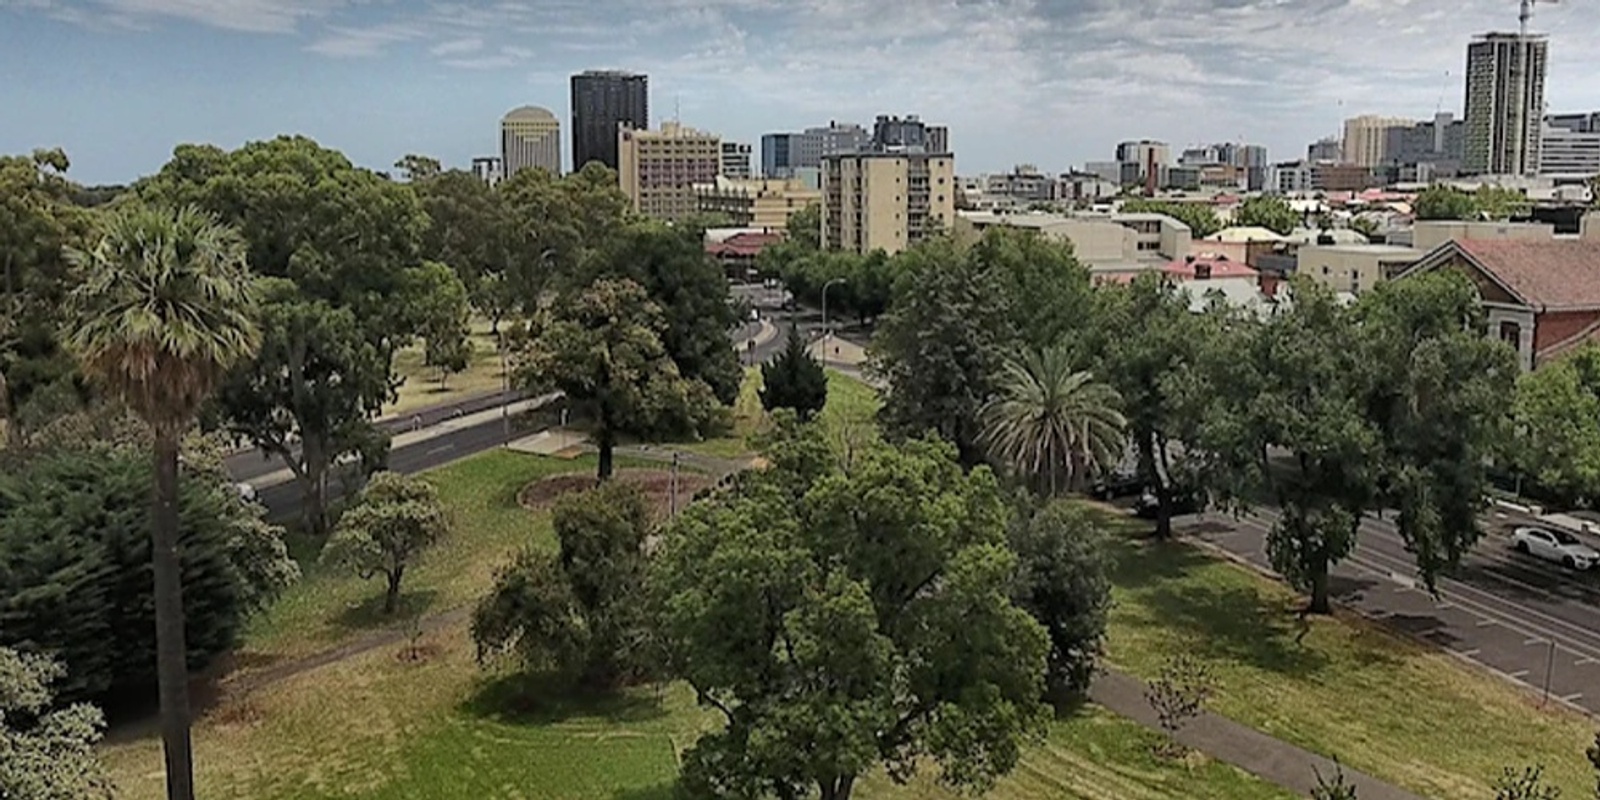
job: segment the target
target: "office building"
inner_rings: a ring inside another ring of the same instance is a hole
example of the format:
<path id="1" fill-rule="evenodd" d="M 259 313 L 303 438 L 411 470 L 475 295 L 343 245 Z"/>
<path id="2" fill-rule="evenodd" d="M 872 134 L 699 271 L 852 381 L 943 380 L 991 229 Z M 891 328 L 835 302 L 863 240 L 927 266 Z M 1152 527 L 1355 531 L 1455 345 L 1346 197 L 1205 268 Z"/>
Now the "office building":
<path id="1" fill-rule="evenodd" d="M 714 182 L 694 185 L 699 211 L 703 213 L 719 213 L 727 215 L 735 227 L 757 228 L 767 231 L 781 231 L 785 229 L 790 216 L 812 204 L 821 202 L 821 191 L 807 186 L 799 178 L 734 179 L 720 175 Z"/>
<path id="2" fill-rule="evenodd" d="M 1166 143 L 1152 140 L 1123 141 L 1116 146 L 1115 155 L 1117 161 L 1121 166 L 1119 178 L 1123 185 L 1136 184 L 1147 186 L 1152 182 L 1158 187 L 1166 183 L 1166 170 L 1170 162 L 1170 148 Z"/>
<path id="3" fill-rule="evenodd" d="M 1546 123 L 1551 127 L 1566 130 L 1577 133 L 1600 133 L 1600 112 L 1549 115 L 1545 117 Z"/>
<path id="4" fill-rule="evenodd" d="M 952 152 L 948 127 L 943 125 L 927 125 L 928 149 L 932 152 Z"/>
<path id="5" fill-rule="evenodd" d="M 1285 162 L 1274 165 L 1267 170 L 1265 192 L 1276 194 L 1297 194 L 1311 191 L 1312 177 L 1312 164 L 1302 161 L 1297 162 Z"/>
<path id="6" fill-rule="evenodd" d="M 1312 191 L 1331 192 L 1357 192 L 1372 188 L 1376 183 L 1372 169 L 1355 164 L 1329 163 L 1313 164 L 1310 169 L 1310 187 Z"/>
<path id="7" fill-rule="evenodd" d="M 987 195 L 1009 198 L 1024 204 L 1031 203 L 1048 202 L 1054 199 L 1055 180 L 1051 176 L 1041 173 L 1034 164 L 1022 164 L 1015 167 L 1009 172 L 984 176 L 982 191 Z"/>
<path id="8" fill-rule="evenodd" d="M 734 179 L 747 179 L 752 177 L 751 164 L 752 149 L 750 144 L 723 141 L 721 145 L 721 175 Z"/>
<path id="9" fill-rule="evenodd" d="M 1465 107 L 1466 127 L 1462 170 L 1468 174 L 1498 174 L 1527 175 L 1538 171 L 1548 44 L 1545 36 L 1504 33 L 1488 33 L 1480 36 L 1468 46 Z"/>
<path id="10" fill-rule="evenodd" d="M 1103 181 L 1114 184 L 1123 185 L 1121 181 L 1121 165 L 1115 161 L 1093 161 L 1084 163 L 1083 172 L 1094 175 Z"/>
<path id="11" fill-rule="evenodd" d="M 636 212 L 658 219 L 675 221 L 696 213 L 699 207 L 695 189 L 696 184 L 714 183 L 722 167 L 722 150 L 720 137 L 669 121 L 664 123 L 658 131 L 637 130 L 624 126 L 617 132 L 620 184 Z"/>
<path id="12" fill-rule="evenodd" d="M 1322 162 L 1337 162 L 1343 158 L 1343 149 L 1342 142 L 1336 137 L 1327 137 L 1312 143 L 1308 146 L 1306 160 L 1313 163 Z"/>
<path id="13" fill-rule="evenodd" d="M 1406 127 L 1392 128 L 1387 131 L 1384 166 L 1410 168 L 1425 164 L 1432 166 L 1431 175 L 1452 174 L 1459 170 L 1464 148 L 1465 121 L 1456 119 L 1450 112 L 1440 112 L 1431 120 L 1425 120 Z"/>
<path id="14" fill-rule="evenodd" d="M 939 230 L 949 230 L 955 221 L 956 184 L 953 153 L 929 152 L 926 127 L 918 118 L 879 116 L 870 139 L 854 151 L 823 156 L 822 179 L 823 246 L 862 254 L 878 250 L 893 254 L 903 250 Z"/>
<path id="15" fill-rule="evenodd" d="M 471 161 L 471 171 L 474 176 L 491 186 L 498 184 L 503 177 L 501 157 L 489 156 L 483 157 L 474 157 Z"/>
<path id="16" fill-rule="evenodd" d="M 795 169 L 812 167 L 820 168 L 826 156 L 855 152 L 866 146 L 871 141 L 871 133 L 858 124 L 833 121 L 827 127 L 814 127 L 804 130 L 799 136 L 793 156 L 793 165 Z"/>
<path id="17" fill-rule="evenodd" d="M 795 168 L 800 166 L 796 160 L 798 153 L 798 139 L 803 134 L 793 133 L 772 133 L 761 136 L 761 176 L 767 178 L 787 178 L 793 176 Z"/>
<path id="18" fill-rule="evenodd" d="M 1387 163 L 1387 147 L 1390 131 L 1409 128 L 1415 125 L 1415 121 L 1403 118 L 1363 115 L 1348 119 L 1344 123 L 1341 157 L 1344 162 L 1370 168 Z"/>
<path id="19" fill-rule="evenodd" d="M 1600 175 L 1600 130 L 1592 132 L 1570 130 L 1547 125 L 1543 131 L 1540 151 L 1539 170 L 1540 175 Z"/>
<path id="20" fill-rule="evenodd" d="M 501 173 L 505 178 L 515 175 L 519 170 L 532 167 L 542 168 L 554 175 L 561 174 L 561 145 L 559 120 L 547 109 L 534 106 L 525 106 L 513 110 L 505 115 L 501 123 Z"/>
<path id="21" fill-rule="evenodd" d="M 573 169 L 578 170 L 591 161 L 597 161 L 613 169 L 619 169 L 619 127 L 624 126 L 641 132 L 649 128 L 648 98 L 648 79 L 646 75 L 617 71 L 587 71 L 571 76 L 571 93 Z"/>

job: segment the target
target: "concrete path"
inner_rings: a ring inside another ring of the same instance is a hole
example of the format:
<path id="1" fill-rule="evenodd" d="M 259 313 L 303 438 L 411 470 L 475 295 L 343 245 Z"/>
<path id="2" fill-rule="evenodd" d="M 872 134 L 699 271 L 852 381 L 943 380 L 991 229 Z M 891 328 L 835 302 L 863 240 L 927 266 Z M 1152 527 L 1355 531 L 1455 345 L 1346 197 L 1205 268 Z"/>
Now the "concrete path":
<path id="1" fill-rule="evenodd" d="M 1337 770 L 1331 760 L 1218 715 L 1206 712 L 1180 730 L 1175 738 L 1182 744 L 1303 795 L 1308 795 L 1317 784 L 1317 771 L 1330 780 Z M 1090 699 L 1112 711 L 1153 729 L 1161 730 L 1156 716 L 1145 697 L 1146 683 L 1120 672 L 1108 672 L 1097 676 L 1089 691 Z M 1342 766 L 1345 781 L 1356 788 L 1359 800 L 1422 800 L 1419 796 L 1369 776 L 1347 766 Z"/>

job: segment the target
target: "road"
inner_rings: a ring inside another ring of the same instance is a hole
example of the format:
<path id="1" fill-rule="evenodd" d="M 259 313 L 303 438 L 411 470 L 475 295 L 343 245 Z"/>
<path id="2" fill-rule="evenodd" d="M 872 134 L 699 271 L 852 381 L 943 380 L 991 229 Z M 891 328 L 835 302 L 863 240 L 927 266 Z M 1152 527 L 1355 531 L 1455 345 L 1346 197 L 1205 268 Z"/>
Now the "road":
<path id="1" fill-rule="evenodd" d="M 1459 570 L 1438 582 L 1439 598 L 1433 598 L 1415 578 L 1415 563 L 1393 523 L 1370 517 L 1363 520 L 1356 552 L 1334 569 L 1333 592 L 1336 601 L 1396 629 L 1424 639 L 1461 658 L 1484 666 L 1543 694 L 1547 684 L 1550 697 L 1592 713 L 1600 713 L 1600 575 L 1575 572 L 1511 551 L 1508 528 L 1530 521 L 1512 512 L 1496 512 L 1484 520 L 1490 534 L 1466 557 Z M 1258 568 L 1271 571 L 1263 543 L 1275 516 L 1270 509 L 1238 519 L 1216 513 L 1180 519 L 1180 529 Z"/>

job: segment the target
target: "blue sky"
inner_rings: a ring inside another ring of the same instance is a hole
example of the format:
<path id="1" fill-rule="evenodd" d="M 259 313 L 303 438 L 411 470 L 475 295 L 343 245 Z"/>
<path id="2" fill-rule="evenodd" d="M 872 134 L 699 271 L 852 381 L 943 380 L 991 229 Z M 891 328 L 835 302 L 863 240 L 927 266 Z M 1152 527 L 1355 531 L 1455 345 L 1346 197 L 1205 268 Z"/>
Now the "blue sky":
<path id="1" fill-rule="evenodd" d="M 567 77 L 584 68 L 623 68 L 650 74 L 653 123 L 678 111 L 684 123 L 757 144 L 761 133 L 841 120 L 868 122 L 877 113 L 912 113 L 949 125 L 960 173 L 991 171 L 1026 161 L 1052 171 L 1107 157 L 1119 139 L 1154 137 L 1181 147 L 1208 141 L 1245 139 L 1267 144 L 1274 159 L 1296 158 L 1309 140 L 1337 130 L 1341 119 L 1361 112 L 1426 117 L 1438 107 L 1460 112 L 1465 44 L 1474 32 L 1515 28 L 1517 0 L 505 0 L 497 2 L 430 2 L 426 0 L 0 0 L 0 153 L 62 145 L 73 159 L 73 177 L 88 183 L 125 181 L 160 168 L 176 143 L 203 141 L 230 147 L 283 132 L 304 133 L 366 165 L 382 169 L 409 151 L 433 155 L 454 166 L 496 150 L 499 117 L 518 104 L 546 105 L 567 123 Z M 1600 10 L 1592 0 L 1538 6 L 1534 28 L 1553 33 L 1547 100 L 1552 111 L 1600 110 Z"/>

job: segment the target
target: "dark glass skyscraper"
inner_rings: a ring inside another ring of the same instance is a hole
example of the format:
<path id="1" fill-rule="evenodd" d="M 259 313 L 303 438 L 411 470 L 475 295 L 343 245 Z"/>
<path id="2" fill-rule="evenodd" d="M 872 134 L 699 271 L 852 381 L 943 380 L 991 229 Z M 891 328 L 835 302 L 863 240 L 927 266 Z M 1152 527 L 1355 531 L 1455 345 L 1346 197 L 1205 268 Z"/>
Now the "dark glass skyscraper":
<path id="1" fill-rule="evenodd" d="M 648 79 L 646 75 L 626 72 L 591 70 L 571 76 L 571 97 L 573 169 L 577 170 L 590 161 L 599 161 L 614 170 L 618 169 L 618 124 L 625 124 L 635 129 L 644 130 L 649 128 L 648 100 Z"/>

